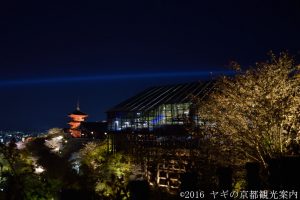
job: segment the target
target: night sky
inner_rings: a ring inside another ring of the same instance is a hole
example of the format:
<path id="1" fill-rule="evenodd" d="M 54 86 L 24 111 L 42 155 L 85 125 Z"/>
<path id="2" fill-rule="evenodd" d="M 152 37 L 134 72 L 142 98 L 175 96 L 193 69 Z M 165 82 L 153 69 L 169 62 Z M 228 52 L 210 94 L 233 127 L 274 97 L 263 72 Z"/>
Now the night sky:
<path id="1" fill-rule="evenodd" d="M 45 129 L 53 127 L 67 127 L 67 114 L 75 109 L 77 100 L 79 97 L 82 111 L 90 114 L 89 121 L 99 121 L 106 118 L 105 111 L 118 103 L 150 86 L 210 79 L 210 71 L 215 77 L 219 74 L 230 74 L 227 65 L 233 59 L 245 66 L 253 65 L 257 61 L 266 59 L 268 51 L 272 50 L 277 53 L 286 49 L 299 60 L 300 34 L 300 1 L 282 1 L 277 3 L 273 1 L 211 1 L 189 0 L 175 1 L 152 0 L 150 1 L 100 1 L 77 3 L 75 1 L 57 4 L 53 1 L 11 1 L 0 5 L 0 103 L 1 109 L 0 130 L 16 130 Z"/>

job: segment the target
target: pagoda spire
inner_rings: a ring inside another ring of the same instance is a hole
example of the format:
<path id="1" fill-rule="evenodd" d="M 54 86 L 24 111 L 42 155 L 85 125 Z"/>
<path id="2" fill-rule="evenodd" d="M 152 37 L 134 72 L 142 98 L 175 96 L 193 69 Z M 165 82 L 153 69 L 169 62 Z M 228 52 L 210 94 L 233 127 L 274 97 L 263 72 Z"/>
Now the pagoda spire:
<path id="1" fill-rule="evenodd" d="M 80 111 L 80 103 L 78 98 L 77 103 L 77 105 L 76 110 Z"/>

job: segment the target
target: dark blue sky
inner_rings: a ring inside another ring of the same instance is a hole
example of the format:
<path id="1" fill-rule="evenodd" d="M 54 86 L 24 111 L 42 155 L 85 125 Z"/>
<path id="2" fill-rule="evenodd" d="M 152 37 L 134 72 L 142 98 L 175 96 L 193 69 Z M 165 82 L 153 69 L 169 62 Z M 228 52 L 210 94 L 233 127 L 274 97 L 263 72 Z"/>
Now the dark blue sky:
<path id="1" fill-rule="evenodd" d="M 287 50 L 299 59 L 300 36 L 300 3 L 296 1 L 198 1 L 153 0 L 149 1 L 90 1 L 57 3 L 53 1 L 25 1 L 21 2 L 13 1 L 0 5 L 0 90 L 1 94 L 0 103 L 1 108 L 0 129 L 32 129 L 58 127 L 65 127 L 68 120 L 66 115 L 74 109 L 77 99 L 80 99 L 82 110 L 90 115 L 89 121 L 105 119 L 105 111 L 126 98 L 150 86 L 193 81 L 209 78 L 209 72 L 227 73 L 227 65 L 231 60 L 235 60 L 246 66 L 251 65 L 260 60 L 264 60 L 268 51 L 272 50 L 276 52 Z"/>

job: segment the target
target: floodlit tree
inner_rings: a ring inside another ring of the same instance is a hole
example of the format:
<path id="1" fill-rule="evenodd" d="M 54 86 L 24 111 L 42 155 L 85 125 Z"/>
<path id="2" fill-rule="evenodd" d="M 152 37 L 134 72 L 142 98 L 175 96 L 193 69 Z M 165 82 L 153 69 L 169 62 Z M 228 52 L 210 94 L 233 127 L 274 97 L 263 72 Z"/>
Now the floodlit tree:
<path id="1" fill-rule="evenodd" d="M 242 70 L 238 64 L 234 64 L 237 74 L 233 77 L 223 77 L 215 83 L 215 87 L 211 95 L 204 101 L 200 101 L 197 107 L 200 116 L 205 123 L 206 131 L 211 131 L 213 138 L 215 134 L 222 134 L 220 140 L 225 140 L 219 144 L 226 144 L 227 149 L 233 149 L 248 160 L 261 162 L 266 168 L 268 159 L 275 158 L 285 155 L 298 154 L 300 141 L 300 80 L 299 73 L 300 67 L 295 65 L 293 58 L 286 53 L 281 53 L 278 57 L 271 53 L 270 59 L 265 62 L 257 63 L 255 67 L 247 70 Z"/>
<path id="2" fill-rule="evenodd" d="M 52 128 L 48 130 L 48 135 L 63 135 L 64 133 L 63 129 L 61 128 Z"/>
<path id="3" fill-rule="evenodd" d="M 114 154 L 108 154 L 107 149 L 107 144 L 105 141 L 101 143 L 87 143 L 85 147 L 80 151 L 82 166 L 87 166 L 90 170 L 94 179 L 95 183 L 95 187 L 94 189 L 99 196 L 103 199 L 129 199 L 129 194 L 126 187 L 128 183 L 130 173 L 132 168 L 129 157 L 119 152 Z"/>
<path id="4" fill-rule="evenodd" d="M 14 139 L 8 145 L 0 144 L 0 168 L 1 166 L 0 175 L 0 189 L 1 187 L 0 195 L 0 199 L 7 199 L 11 200 L 20 199 L 54 199 L 54 192 L 49 189 L 49 184 L 38 174 L 34 173 L 34 169 L 33 160 L 27 151 L 17 149 Z"/>
<path id="5" fill-rule="evenodd" d="M 49 148 L 50 148 L 52 152 L 57 153 L 61 152 L 59 151 L 63 149 L 63 136 L 56 136 L 58 137 L 53 137 L 46 140 L 45 141 L 45 145 Z"/>

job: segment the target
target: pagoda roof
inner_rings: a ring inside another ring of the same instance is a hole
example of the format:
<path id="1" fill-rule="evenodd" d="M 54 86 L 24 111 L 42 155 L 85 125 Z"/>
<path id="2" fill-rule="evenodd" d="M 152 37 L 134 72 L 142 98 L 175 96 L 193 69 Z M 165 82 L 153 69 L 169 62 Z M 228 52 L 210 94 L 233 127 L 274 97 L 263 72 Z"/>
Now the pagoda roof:
<path id="1" fill-rule="evenodd" d="M 87 117 L 87 114 L 83 112 L 81 112 L 81 111 L 76 109 L 76 110 L 69 114 L 72 115 L 70 114 L 77 115 L 86 115 Z"/>

